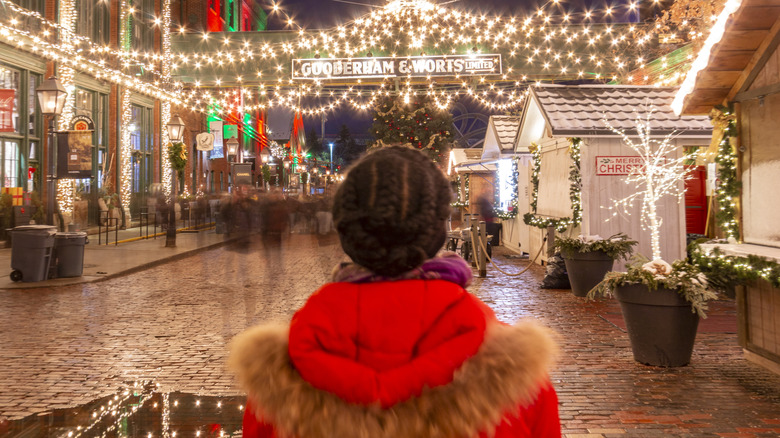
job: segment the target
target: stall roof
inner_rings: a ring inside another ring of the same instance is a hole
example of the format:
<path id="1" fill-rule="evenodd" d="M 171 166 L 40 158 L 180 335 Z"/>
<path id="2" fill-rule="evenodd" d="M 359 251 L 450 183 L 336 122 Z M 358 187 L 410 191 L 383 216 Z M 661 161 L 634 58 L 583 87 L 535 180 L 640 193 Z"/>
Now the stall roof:
<path id="1" fill-rule="evenodd" d="M 644 117 L 646 110 L 652 108 L 654 112 L 651 121 L 651 136 L 663 136 L 673 133 L 681 137 L 692 137 L 709 138 L 713 129 L 708 116 L 676 116 L 670 105 L 676 92 L 676 88 L 646 86 L 584 85 L 575 86 L 553 85 L 531 86 L 531 98 L 540 108 L 553 136 L 566 137 L 598 137 L 615 135 L 604 123 L 605 117 L 615 128 L 624 130 L 630 135 L 635 132 L 635 122 L 638 116 Z"/>
<path id="2" fill-rule="evenodd" d="M 741 101 L 780 91 L 778 85 L 749 89 L 780 43 L 780 2 L 776 0 L 729 0 L 718 19 L 686 78 L 675 100 L 675 110 L 684 114 L 707 114 L 713 107 L 728 101 Z"/>
<path id="3" fill-rule="evenodd" d="M 483 146 L 482 158 L 496 158 L 500 157 L 501 153 L 513 153 L 515 139 L 520 125 L 521 116 L 495 116 L 490 116 Z"/>

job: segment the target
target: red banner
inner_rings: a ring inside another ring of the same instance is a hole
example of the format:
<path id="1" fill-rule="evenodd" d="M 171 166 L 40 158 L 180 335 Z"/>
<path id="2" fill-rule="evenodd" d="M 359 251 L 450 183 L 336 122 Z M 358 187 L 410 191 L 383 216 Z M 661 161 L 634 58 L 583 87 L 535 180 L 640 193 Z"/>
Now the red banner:
<path id="1" fill-rule="evenodd" d="M 14 132 L 15 130 L 13 124 L 13 118 L 15 103 L 15 89 L 0 89 L 0 132 Z"/>

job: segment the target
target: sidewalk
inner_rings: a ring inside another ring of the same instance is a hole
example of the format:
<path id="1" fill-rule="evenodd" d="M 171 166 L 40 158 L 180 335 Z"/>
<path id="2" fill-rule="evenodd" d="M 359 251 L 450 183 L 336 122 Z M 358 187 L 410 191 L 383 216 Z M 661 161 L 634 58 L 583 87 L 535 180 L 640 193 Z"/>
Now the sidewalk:
<path id="1" fill-rule="evenodd" d="M 109 241 L 107 245 L 105 230 L 100 237 L 96 234 L 88 234 L 88 242 L 85 247 L 83 273 L 82 277 L 63 278 L 34 282 L 15 282 L 10 279 L 12 247 L 0 249 L 0 290 L 40 288 L 95 282 L 137 271 L 165 262 L 185 257 L 199 251 L 223 245 L 235 239 L 237 235 L 216 234 L 214 227 L 196 231 L 189 231 L 185 229 L 178 229 L 176 237 L 176 246 L 172 248 L 165 247 L 166 238 L 165 233 L 158 228 L 156 236 L 150 227 L 148 238 L 140 237 L 146 233 L 146 229 L 141 230 L 137 227 L 109 232 Z"/>

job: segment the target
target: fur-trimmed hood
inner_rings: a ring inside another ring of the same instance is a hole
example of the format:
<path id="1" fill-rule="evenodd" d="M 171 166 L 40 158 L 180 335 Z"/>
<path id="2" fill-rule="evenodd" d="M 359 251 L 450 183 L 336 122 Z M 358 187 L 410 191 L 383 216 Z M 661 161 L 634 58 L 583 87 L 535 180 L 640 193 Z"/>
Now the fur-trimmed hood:
<path id="1" fill-rule="evenodd" d="M 475 354 L 464 362 L 455 372 L 451 382 L 424 390 L 418 395 L 383 409 L 379 404 L 365 405 L 349 403 L 330 392 L 313 387 L 294 369 L 288 350 L 289 326 L 271 325 L 254 327 L 239 335 L 232 341 L 228 366 L 236 375 L 240 384 L 257 407 L 256 415 L 274 426 L 279 437 L 300 438 L 403 438 L 416 437 L 443 438 L 474 436 L 480 432 L 491 433 L 507 414 L 516 414 L 519 406 L 532 403 L 545 381 L 556 350 L 551 333 L 546 329 L 532 322 L 524 321 L 512 326 L 503 325 L 495 321 L 489 321 L 481 344 Z"/>

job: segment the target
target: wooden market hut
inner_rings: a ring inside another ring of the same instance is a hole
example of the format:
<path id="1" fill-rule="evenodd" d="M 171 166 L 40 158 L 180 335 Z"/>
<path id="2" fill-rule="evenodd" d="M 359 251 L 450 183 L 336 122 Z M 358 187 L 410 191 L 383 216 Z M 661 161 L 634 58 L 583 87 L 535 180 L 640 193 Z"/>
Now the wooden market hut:
<path id="1" fill-rule="evenodd" d="M 639 242 L 637 252 L 649 257 L 652 253 L 649 232 L 643 230 L 640 223 L 639 203 L 629 215 L 620 215 L 607 220 L 609 213 L 607 208 L 633 192 L 633 187 L 625 183 L 625 174 L 617 166 L 597 168 L 597 162 L 616 162 L 637 156 L 604 122 L 605 117 L 615 127 L 635 136 L 635 120 L 652 108 L 651 136 L 659 139 L 673 132 L 678 156 L 687 148 L 698 148 L 709 143 L 712 127 L 708 118 L 703 116 L 675 116 L 670 107 L 675 89 L 646 86 L 582 85 L 578 86 L 542 85 L 530 88 L 514 146 L 515 153 L 526 153 L 538 148 L 538 182 L 536 190 L 532 181 L 536 159 L 532 159 L 527 173 L 531 179 L 527 193 L 518 183 L 518 199 L 527 201 L 534 225 L 526 225 L 522 214 L 504 224 L 505 236 L 517 235 L 520 245 L 533 256 L 540 250 L 546 231 L 545 223 L 557 223 L 568 233 L 607 237 L 622 232 Z M 685 206 L 672 196 L 662 200 L 662 256 L 669 261 L 684 258 L 686 249 Z M 574 138 L 579 138 L 581 190 L 572 191 L 572 142 Z M 574 227 L 566 225 L 576 221 L 577 207 L 572 197 L 580 200 L 582 221 Z M 542 251 L 541 261 L 546 260 L 546 251 Z M 511 240 L 507 247 L 517 246 Z M 508 231 L 508 227 L 514 227 L 516 232 Z"/>
<path id="2" fill-rule="evenodd" d="M 482 150 L 478 148 L 453 148 L 450 152 L 448 167 L 448 172 L 455 196 L 454 202 L 457 208 L 451 217 L 452 228 L 459 228 L 466 225 L 465 215 L 476 213 L 476 199 L 488 189 L 492 192 L 493 182 L 493 168 L 482 163 Z"/>
<path id="3" fill-rule="evenodd" d="M 680 114 L 707 114 L 720 105 L 733 108 L 733 123 L 736 130 L 736 144 L 720 143 L 728 149 L 719 158 L 721 168 L 732 167 L 741 186 L 741 192 L 723 194 L 737 198 L 738 209 L 734 218 L 738 226 L 732 233 L 740 243 L 719 246 L 727 256 L 726 261 L 731 266 L 745 263 L 756 277 L 761 269 L 763 276 L 737 289 L 739 341 L 748 359 L 780 373 L 780 289 L 771 285 L 778 285 L 777 270 L 780 260 L 780 203 L 771 201 L 780 182 L 780 83 L 780 2 L 773 0 L 731 0 L 720 15 L 675 99 L 673 106 Z M 752 255 L 764 259 L 760 267 L 745 259 Z M 721 228 L 729 228 L 729 222 L 721 221 Z"/>

